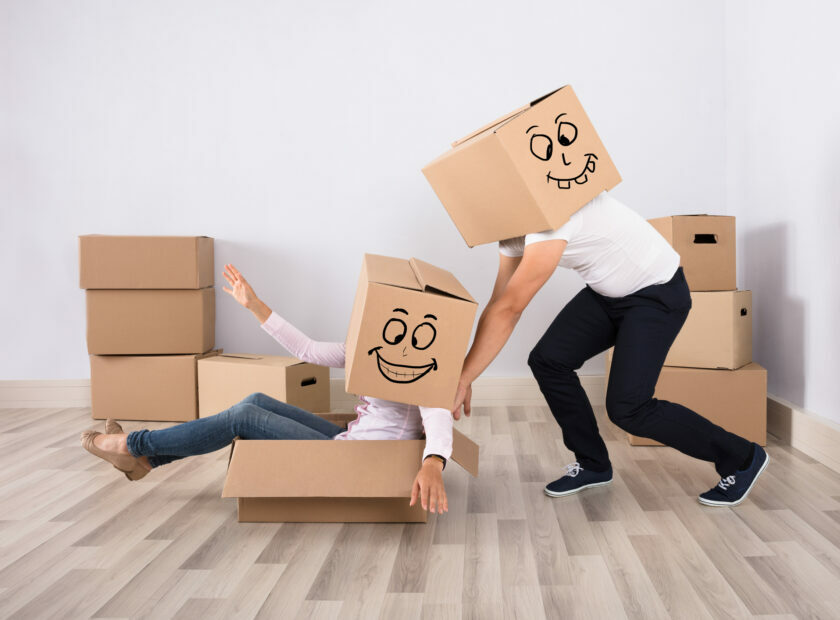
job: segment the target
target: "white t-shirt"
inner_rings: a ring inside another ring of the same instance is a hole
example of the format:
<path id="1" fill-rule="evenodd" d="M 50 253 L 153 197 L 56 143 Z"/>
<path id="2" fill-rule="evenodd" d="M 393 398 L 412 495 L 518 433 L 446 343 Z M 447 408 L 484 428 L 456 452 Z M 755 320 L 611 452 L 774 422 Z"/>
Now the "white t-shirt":
<path id="1" fill-rule="evenodd" d="M 680 263 L 680 256 L 657 231 L 641 216 L 604 191 L 572 215 L 567 223 L 555 231 L 535 233 L 499 242 L 499 250 L 504 256 L 523 256 L 525 246 L 548 240 L 566 239 L 567 246 L 557 266 L 575 270 L 594 291 L 607 297 L 624 297 L 650 285 L 668 282 L 674 275 Z"/>

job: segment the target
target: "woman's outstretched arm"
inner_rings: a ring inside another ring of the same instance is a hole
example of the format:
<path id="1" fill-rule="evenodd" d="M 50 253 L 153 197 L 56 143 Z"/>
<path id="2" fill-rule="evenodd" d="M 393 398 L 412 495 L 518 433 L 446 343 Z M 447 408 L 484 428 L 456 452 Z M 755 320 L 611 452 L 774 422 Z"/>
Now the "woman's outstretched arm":
<path id="1" fill-rule="evenodd" d="M 263 329 L 268 333 L 293 355 L 305 362 L 331 367 L 345 367 L 345 347 L 344 343 L 314 341 L 270 309 L 256 294 L 248 282 L 232 264 L 227 264 L 225 268 L 224 276 L 230 286 L 222 288 L 244 307 L 250 310 L 260 323 Z"/>

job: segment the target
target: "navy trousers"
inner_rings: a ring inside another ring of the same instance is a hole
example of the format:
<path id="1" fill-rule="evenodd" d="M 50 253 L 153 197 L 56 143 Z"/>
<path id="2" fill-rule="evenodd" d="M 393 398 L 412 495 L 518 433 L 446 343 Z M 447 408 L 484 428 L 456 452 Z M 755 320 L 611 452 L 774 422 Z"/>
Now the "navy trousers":
<path id="1" fill-rule="evenodd" d="M 608 452 L 599 432 L 593 411 L 576 373 L 586 360 L 614 345 L 605 406 L 609 417 L 618 427 L 637 436 L 651 438 L 693 457 L 712 462 L 722 477 L 735 473 L 751 453 L 751 442 L 723 429 L 682 405 L 653 398 L 655 386 L 665 359 L 690 310 L 691 299 L 683 271 L 680 267 L 669 282 L 644 288 L 626 297 L 608 298 L 586 286 L 561 311 L 530 354 L 529 365 L 556 420 L 562 429 L 564 442 L 583 468 L 602 472 L 610 468 Z"/>

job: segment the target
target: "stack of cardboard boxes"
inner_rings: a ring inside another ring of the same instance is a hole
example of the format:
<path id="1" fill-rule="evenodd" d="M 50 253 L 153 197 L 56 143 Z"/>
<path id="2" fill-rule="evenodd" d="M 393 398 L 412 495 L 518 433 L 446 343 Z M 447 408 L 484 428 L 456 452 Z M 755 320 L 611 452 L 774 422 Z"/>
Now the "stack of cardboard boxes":
<path id="1" fill-rule="evenodd" d="M 160 237 L 85 235 L 79 238 L 80 260 L 80 287 L 86 290 L 88 351 L 90 355 L 92 414 L 95 419 L 115 418 L 124 420 L 185 421 L 197 418 L 197 360 L 214 352 L 215 315 L 213 239 L 206 237 Z"/>
<path id="2" fill-rule="evenodd" d="M 735 239 L 735 217 L 695 215 L 658 218 L 649 221 L 679 253 L 692 298 L 692 308 L 667 357 L 655 390 L 655 398 L 677 402 L 691 409 L 727 430 L 762 445 L 766 444 L 766 370 L 752 360 L 752 298 L 750 290 L 736 290 Z M 653 440 L 629 435 L 631 445 L 662 445 Z M 607 377 L 612 357 L 608 353 Z"/>

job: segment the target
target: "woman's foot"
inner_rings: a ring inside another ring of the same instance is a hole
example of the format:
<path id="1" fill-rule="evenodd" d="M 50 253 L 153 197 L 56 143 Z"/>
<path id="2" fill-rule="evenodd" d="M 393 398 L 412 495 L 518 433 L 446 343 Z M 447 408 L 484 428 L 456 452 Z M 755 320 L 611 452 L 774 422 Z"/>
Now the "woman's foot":
<path id="1" fill-rule="evenodd" d="M 108 418 L 110 419 L 106 419 L 105 426 L 105 434 L 123 434 L 124 431 L 120 424 L 116 420 Z"/>
<path id="2" fill-rule="evenodd" d="M 132 456 L 128 451 L 126 443 L 126 434 L 103 434 L 96 431 L 87 431 L 81 434 L 82 446 L 88 451 L 112 464 L 115 468 L 124 473 L 129 480 L 138 480 L 146 475 L 151 469 L 146 459 Z"/>

